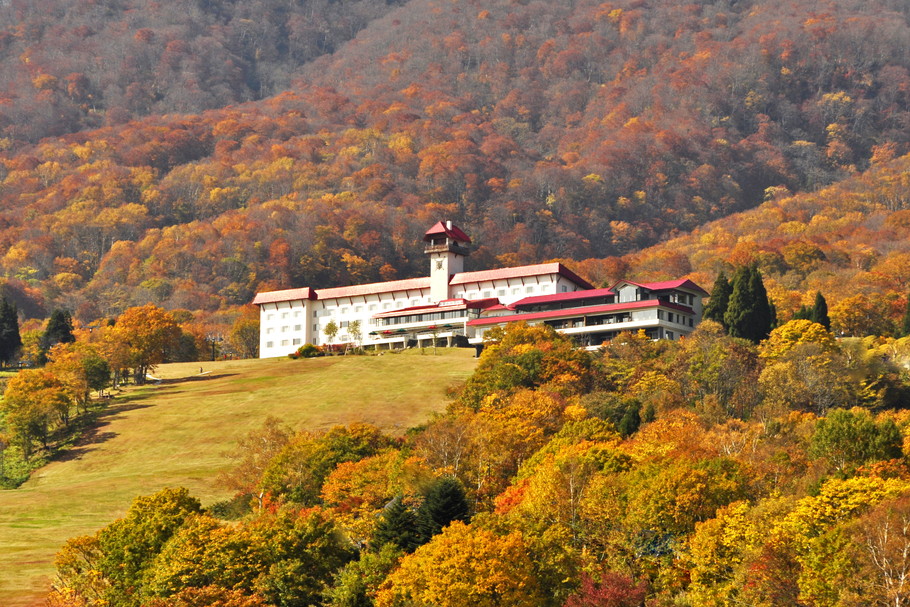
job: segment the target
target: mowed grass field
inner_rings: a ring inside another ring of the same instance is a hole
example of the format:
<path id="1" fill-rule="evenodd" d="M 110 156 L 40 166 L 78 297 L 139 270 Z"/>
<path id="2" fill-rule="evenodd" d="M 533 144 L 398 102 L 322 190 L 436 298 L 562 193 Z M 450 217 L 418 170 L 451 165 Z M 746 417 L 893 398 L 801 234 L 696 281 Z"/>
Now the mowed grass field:
<path id="1" fill-rule="evenodd" d="M 213 479 L 231 463 L 225 454 L 233 448 L 240 437 L 261 426 L 266 416 L 275 416 L 300 429 L 316 430 L 357 421 L 372 423 L 396 434 L 421 423 L 433 412 L 446 408 L 446 388 L 470 375 L 475 365 L 471 349 L 439 349 L 437 356 L 429 349 L 382 356 L 322 358 L 296 361 L 283 359 L 171 364 L 158 367 L 153 374 L 162 382 L 129 390 L 113 401 L 94 432 L 78 446 L 33 475 L 29 482 L 17 490 L 0 491 L 0 607 L 28 607 L 40 605 L 53 573 L 54 554 L 68 538 L 93 532 L 125 513 L 133 498 L 167 487 L 185 486 L 206 505 L 230 495 L 214 485 Z"/>

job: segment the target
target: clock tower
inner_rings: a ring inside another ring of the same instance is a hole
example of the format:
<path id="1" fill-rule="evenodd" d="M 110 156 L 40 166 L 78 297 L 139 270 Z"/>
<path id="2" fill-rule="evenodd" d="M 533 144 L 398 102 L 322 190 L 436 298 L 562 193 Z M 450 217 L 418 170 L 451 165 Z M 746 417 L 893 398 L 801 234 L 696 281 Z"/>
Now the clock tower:
<path id="1" fill-rule="evenodd" d="M 464 258 L 470 253 L 466 245 L 471 243 L 470 238 L 449 220 L 444 223 L 440 221 L 427 231 L 423 239 L 425 243 L 425 253 L 430 257 L 430 288 L 432 301 L 437 303 L 450 298 L 449 281 L 454 274 L 464 272 Z"/>

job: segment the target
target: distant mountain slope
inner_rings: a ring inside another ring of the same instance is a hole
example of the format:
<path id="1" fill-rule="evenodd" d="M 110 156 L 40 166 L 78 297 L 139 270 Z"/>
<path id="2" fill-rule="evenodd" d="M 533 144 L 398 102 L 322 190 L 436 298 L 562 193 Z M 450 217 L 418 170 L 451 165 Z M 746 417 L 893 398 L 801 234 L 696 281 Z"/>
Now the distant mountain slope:
<path id="1" fill-rule="evenodd" d="M 480 244 L 470 261 L 475 266 L 623 255 L 760 202 L 777 191 L 810 191 L 866 168 L 871 160 L 910 152 L 910 30 L 907 3 L 883 0 L 823 2 L 707 2 L 685 5 L 667 0 L 537 2 L 412 0 L 371 23 L 339 50 L 306 66 L 293 90 L 264 100 L 199 114 L 157 116 L 26 146 L 11 145 L 0 157 L 0 271 L 8 278 L 6 289 L 32 314 L 63 304 L 86 320 L 150 300 L 166 306 L 210 310 L 246 302 L 257 289 L 338 284 L 412 276 L 425 272 L 418 238 L 439 218 L 452 218 Z"/>
<path id="2" fill-rule="evenodd" d="M 13 0 L 0 3 L 0 138 L 30 141 L 108 124 L 119 124 L 143 115 L 182 112 L 195 112 L 273 95 L 287 89 L 301 66 L 322 54 L 332 52 L 371 21 L 395 7 L 397 0 L 294 0 L 289 2 L 182 0 L 162 2 L 147 0 L 45 0 L 40 2 Z"/>

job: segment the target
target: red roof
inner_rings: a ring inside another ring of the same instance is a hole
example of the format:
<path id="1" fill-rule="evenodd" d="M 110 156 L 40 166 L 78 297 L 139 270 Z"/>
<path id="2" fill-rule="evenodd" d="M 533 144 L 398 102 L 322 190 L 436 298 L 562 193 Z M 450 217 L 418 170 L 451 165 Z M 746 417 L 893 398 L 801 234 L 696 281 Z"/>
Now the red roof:
<path id="1" fill-rule="evenodd" d="M 562 275 L 585 289 L 594 289 L 592 285 L 558 262 L 508 268 L 460 273 L 453 276 L 449 284 L 453 285 L 496 280 L 554 274 Z"/>
<path id="2" fill-rule="evenodd" d="M 385 318 L 438 311 L 456 311 L 477 308 L 488 308 L 498 305 L 498 298 L 489 298 L 477 300 L 452 299 L 444 300 L 438 304 L 424 305 L 398 309 L 386 312 L 381 312 L 374 315 L 373 318 Z"/>
<path id="3" fill-rule="evenodd" d="M 575 300 L 586 299 L 596 297 L 603 297 L 616 294 L 613 291 L 607 288 L 600 289 L 592 289 L 563 293 L 528 297 L 512 303 L 511 307 L 518 307 Z"/>
<path id="4" fill-rule="evenodd" d="M 452 239 L 458 242 L 467 243 L 471 243 L 470 239 L 463 231 L 453 224 L 451 228 L 441 221 L 439 221 L 426 232 L 423 241 L 429 241 L 432 236 L 443 234 Z"/>
<path id="5" fill-rule="evenodd" d="M 695 283 L 688 279 L 679 279 L 677 280 L 648 283 L 639 283 L 627 280 L 622 280 L 617 282 L 610 288 L 614 288 L 618 285 L 624 283 L 648 289 L 653 291 L 678 289 L 683 288 L 699 292 L 707 296 L 709 293 Z"/>
<path id="6" fill-rule="evenodd" d="M 335 298 L 361 296 L 399 291 L 429 289 L 430 287 L 430 277 L 416 278 L 385 282 L 320 289 L 316 291 L 317 299 L 323 300 Z"/>
<path id="7" fill-rule="evenodd" d="M 573 308 L 530 313 L 521 313 L 512 315 L 474 319 L 467 323 L 471 326 L 484 326 L 516 321 L 542 320 L 558 318 L 584 316 L 601 313 L 620 312 L 626 310 L 654 307 L 661 307 L 691 313 L 692 309 L 686 306 L 652 299 L 639 301 L 591 306 L 584 306 Z"/>
<path id="8" fill-rule="evenodd" d="M 300 288 L 258 293 L 256 294 L 252 303 L 256 305 L 289 301 L 316 299 L 316 295 L 314 290 L 308 287 Z"/>

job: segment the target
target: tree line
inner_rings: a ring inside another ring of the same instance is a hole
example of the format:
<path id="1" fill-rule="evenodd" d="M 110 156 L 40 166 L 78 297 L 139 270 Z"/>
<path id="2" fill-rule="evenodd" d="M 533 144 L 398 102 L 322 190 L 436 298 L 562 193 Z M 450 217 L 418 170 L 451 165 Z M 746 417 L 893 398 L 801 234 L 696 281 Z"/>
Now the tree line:
<path id="1" fill-rule="evenodd" d="M 592 354 L 573 348 L 571 341 L 547 327 L 517 324 L 492 332 L 474 373 L 455 395 L 446 412 L 396 438 L 363 423 L 321 431 L 295 431 L 273 418 L 240 442 L 221 481 L 236 497 L 207 507 L 172 489 L 137 500 L 125 517 L 92 535 L 71 539 L 61 551 L 51 604 L 59 607 L 89 604 L 177 606 L 206 605 L 444 606 L 721 605 L 725 604 L 834 606 L 900 604 L 910 598 L 890 566 L 910 545 L 901 522 L 910 517 L 910 468 L 903 447 L 910 422 L 909 338 L 837 338 L 822 324 L 799 318 L 780 323 L 758 342 L 729 334 L 722 324 L 707 319 L 686 339 L 673 342 L 625 333 Z M 133 553 L 125 549 L 139 540 L 148 549 Z M 267 539 L 278 547 L 265 551 L 259 543 Z"/>

